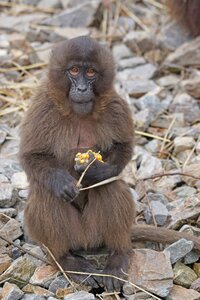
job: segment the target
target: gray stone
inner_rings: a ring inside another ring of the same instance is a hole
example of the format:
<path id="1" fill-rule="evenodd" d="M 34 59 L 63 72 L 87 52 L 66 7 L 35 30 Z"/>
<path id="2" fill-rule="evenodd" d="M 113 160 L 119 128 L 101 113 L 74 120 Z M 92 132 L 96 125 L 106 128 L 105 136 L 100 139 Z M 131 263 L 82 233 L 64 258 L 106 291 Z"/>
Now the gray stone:
<path id="1" fill-rule="evenodd" d="M 149 32 L 143 31 L 130 31 L 126 36 L 124 40 L 126 45 L 134 52 L 138 53 L 138 47 L 140 51 L 142 53 L 155 49 L 156 43 L 155 37 L 149 34 Z"/>
<path id="2" fill-rule="evenodd" d="M 93 294 L 83 291 L 78 291 L 80 292 L 76 292 L 72 294 L 70 294 L 64 297 L 64 300 L 95 300 L 95 296 Z"/>
<path id="3" fill-rule="evenodd" d="M 144 65 L 145 63 L 145 59 L 143 57 L 139 56 L 135 56 L 135 57 L 126 58 L 122 59 L 118 62 L 118 69 L 121 70 L 131 68 L 133 68 L 139 65 Z"/>
<path id="4" fill-rule="evenodd" d="M 162 144 L 161 141 L 154 139 L 152 140 L 145 145 L 145 149 L 152 154 L 156 154 L 158 153 L 160 149 Z"/>
<path id="5" fill-rule="evenodd" d="M 164 47 L 169 49 L 171 50 L 175 50 L 184 43 L 190 40 L 191 38 L 190 34 L 181 26 L 177 22 L 173 21 L 165 25 L 166 26 L 161 26 L 161 34 L 160 38 L 162 43 Z"/>
<path id="6" fill-rule="evenodd" d="M 169 254 L 162 252 L 157 252 L 152 250 L 144 249 L 138 250 L 133 250 L 132 263 L 130 267 L 129 276 L 128 280 L 148 291 L 154 294 L 162 297 L 166 297 L 171 289 L 173 285 L 173 273 L 169 257 Z M 133 294 L 134 294 L 136 288 L 132 286 Z M 130 287 L 131 289 L 131 284 Z"/>
<path id="7" fill-rule="evenodd" d="M 200 98 L 200 80 L 199 76 L 185 80 L 181 81 L 181 85 L 188 94 L 195 98 Z"/>
<path id="8" fill-rule="evenodd" d="M 177 198 L 183 198 L 183 199 L 187 198 L 191 196 L 194 196 L 197 192 L 197 190 L 195 188 L 185 185 L 182 186 L 177 188 L 173 190 L 173 194 L 175 194 Z"/>
<path id="9" fill-rule="evenodd" d="M 188 241 L 188 240 L 181 238 L 183 239 L 181 239 L 167 247 L 164 251 L 168 251 L 170 254 L 170 260 L 172 264 L 176 263 L 177 261 L 181 259 L 192 250 L 194 245 L 192 241 Z"/>
<path id="10" fill-rule="evenodd" d="M 11 257 L 7 254 L 0 254 L 0 274 L 1 274 L 11 265 L 12 261 Z"/>
<path id="11" fill-rule="evenodd" d="M 175 154 L 180 152 L 183 151 L 190 149 L 192 149 L 194 146 L 195 142 L 193 137 L 185 136 L 183 137 L 179 136 L 181 137 L 176 137 L 174 140 L 174 152 Z"/>
<path id="12" fill-rule="evenodd" d="M 164 115 L 158 115 L 157 118 L 150 124 L 154 127 L 158 127 L 161 128 L 168 129 L 173 119 L 174 121 L 173 127 L 183 127 L 185 125 L 184 118 L 184 114 L 182 113 L 174 113 L 176 114 Z M 174 129 L 175 131 L 175 128 Z M 173 132 L 173 129 L 172 130 Z M 177 131 L 178 133 L 178 130 Z"/>
<path id="13" fill-rule="evenodd" d="M 50 291 L 55 294 L 56 294 L 57 289 L 64 288 L 68 286 L 69 284 L 64 276 L 60 276 L 56 278 L 51 282 L 51 283 L 49 287 L 49 291 Z"/>
<path id="14" fill-rule="evenodd" d="M 138 130 L 142 130 L 146 131 L 151 123 L 154 119 L 155 118 L 153 112 L 148 109 L 145 109 L 140 111 L 134 115 L 134 120 Z"/>
<path id="15" fill-rule="evenodd" d="M 36 42 L 38 43 L 32 43 L 31 45 L 33 49 L 33 53 L 32 51 L 29 55 L 30 62 L 33 64 L 37 63 L 42 62 L 48 63 L 49 61 L 51 50 L 52 46 L 51 43 L 46 42 L 41 44 L 41 43 Z"/>
<path id="16" fill-rule="evenodd" d="M 23 247 L 25 250 L 29 250 L 30 252 L 39 256 L 40 257 L 45 259 L 46 256 L 40 247 L 38 246 L 26 243 L 24 243 Z M 40 260 L 28 254 L 26 254 L 26 257 L 30 259 L 34 264 L 37 267 L 42 266 L 44 264 L 43 261 Z"/>
<path id="17" fill-rule="evenodd" d="M 192 269 L 180 262 L 177 262 L 174 267 L 174 283 L 180 285 L 184 287 L 189 288 L 193 282 L 197 279 L 197 275 L 196 274 Z"/>
<path id="18" fill-rule="evenodd" d="M 21 298 L 23 295 L 24 294 L 19 288 L 16 284 L 12 284 L 8 282 L 6 282 L 3 287 L 2 292 L 2 300 L 16 300 L 21 299 Z"/>
<path id="19" fill-rule="evenodd" d="M 173 206 L 169 213 L 170 213 L 171 217 L 168 227 L 174 229 L 178 228 L 181 224 L 185 223 L 186 219 L 187 221 L 191 218 L 192 219 L 199 216 L 199 213 L 200 199 L 199 195 L 194 195 L 182 200 L 176 200 L 172 202 Z"/>
<path id="20" fill-rule="evenodd" d="M 194 291 L 200 292 L 200 278 L 198 278 L 198 279 L 194 281 L 191 285 L 191 289 L 196 290 Z M 198 299 L 199 300 L 200 298 L 200 294 Z"/>
<path id="21" fill-rule="evenodd" d="M 200 60 L 200 37 L 193 40 L 185 43 L 179 47 L 173 52 L 168 55 L 165 61 L 165 64 L 176 64 L 180 66 L 196 66 Z"/>
<path id="22" fill-rule="evenodd" d="M 119 81 L 124 81 L 138 79 L 150 79 L 154 76 L 156 71 L 156 67 L 153 65 L 149 63 L 148 64 L 144 64 L 140 66 L 136 66 L 135 68 L 129 68 L 124 70 L 117 73 L 117 77 Z"/>
<path id="23" fill-rule="evenodd" d="M 181 286 L 175 285 L 173 285 L 173 287 L 169 294 L 166 298 L 166 300 L 199 300 L 200 298 L 200 293 L 197 292 L 191 289 L 187 289 Z"/>
<path id="24" fill-rule="evenodd" d="M 199 105 L 198 104 L 196 100 L 187 94 L 183 93 L 185 94 L 180 94 L 176 95 L 170 106 L 169 111 L 172 113 L 182 113 L 184 114 L 184 118 L 187 123 L 192 123 L 199 119 L 200 111 Z M 179 133 L 180 135 L 180 130 Z"/>
<path id="25" fill-rule="evenodd" d="M 117 62 L 122 59 L 127 59 L 125 58 L 133 59 L 133 54 L 129 48 L 125 45 L 120 43 L 121 44 L 115 44 L 112 49 L 113 54 L 114 58 L 115 61 Z M 141 59 L 143 60 L 142 57 Z"/>
<path id="26" fill-rule="evenodd" d="M 148 198 L 151 203 L 151 201 L 158 202 L 159 202 L 165 205 L 169 204 L 168 203 L 168 200 L 166 196 L 160 193 L 158 193 L 148 192 Z"/>
<path id="27" fill-rule="evenodd" d="M 154 81 L 150 80 L 142 79 L 144 80 L 135 79 L 133 80 L 128 80 L 122 84 L 124 84 L 124 87 L 129 95 L 133 97 L 140 97 L 149 92 L 157 91 L 155 90 L 159 88 L 158 87 L 155 83 Z"/>
<path id="28" fill-rule="evenodd" d="M 17 188 L 22 189 L 26 189 L 28 186 L 27 176 L 26 176 L 25 172 L 18 172 L 14 174 L 13 174 L 11 178 L 11 182 L 14 187 Z"/>
<path id="29" fill-rule="evenodd" d="M 17 210 L 14 208 L 0 208 L 0 214 L 4 214 L 10 217 L 11 218 L 16 216 L 17 214 Z"/>
<path id="30" fill-rule="evenodd" d="M 157 82 L 159 85 L 160 86 L 164 87 L 168 87 L 176 85 L 181 81 L 181 78 L 178 76 L 170 74 L 171 75 L 164 76 L 158 79 Z"/>
<path id="31" fill-rule="evenodd" d="M 179 231 L 181 232 L 185 232 L 195 236 L 200 237 L 200 229 L 194 226 L 188 225 L 186 224 L 182 226 Z"/>
<path id="32" fill-rule="evenodd" d="M 120 70 L 127 69 L 131 69 L 139 65 L 144 65 L 146 62 L 143 57 L 138 56 L 134 56 L 136 57 L 124 58 L 120 60 L 119 59 L 118 65 L 118 69 Z"/>
<path id="33" fill-rule="evenodd" d="M 21 31 L 23 32 L 25 28 L 28 28 L 30 23 L 33 22 L 34 22 L 38 23 L 46 17 L 46 14 L 40 13 L 37 12 L 37 13 L 32 12 L 32 13 L 20 15 L 20 19 L 19 16 L 12 16 L 4 14 L 1 14 L 0 23 L 0 27 L 3 28 L 7 29 L 11 29 L 15 28 L 15 30 Z"/>
<path id="34" fill-rule="evenodd" d="M 31 260 L 24 256 L 22 256 L 15 260 L 11 265 L 4 273 L 0 275 L 0 281 L 4 281 L 6 280 L 10 282 L 12 282 L 12 278 L 14 282 L 17 282 L 19 287 L 22 287 L 27 284 L 27 283 L 31 277 L 35 269 L 35 265 L 34 264 Z"/>
<path id="35" fill-rule="evenodd" d="M 0 174 L 0 183 L 9 183 L 9 181 L 8 177 L 3 174 Z"/>
<path id="36" fill-rule="evenodd" d="M 1 148 L 0 157 L 4 159 L 6 159 L 9 155 L 9 158 L 18 159 L 19 143 L 19 139 L 14 139 L 12 140 L 8 140 L 5 142 L 4 143 Z"/>
<path id="37" fill-rule="evenodd" d="M 187 254 L 186 255 L 184 258 L 184 264 L 192 264 L 198 261 L 200 257 L 200 251 L 196 251 L 194 250 L 192 251 Z"/>
<path id="38" fill-rule="evenodd" d="M 128 300 L 153 300 L 155 299 L 146 293 L 144 292 L 137 292 L 131 295 L 124 294 L 125 299 Z"/>
<path id="39" fill-rule="evenodd" d="M 147 208 L 144 213 L 147 224 L 153 224 L 154 222 L 154 217 L 156 222 L 156 223 L 161 226 L 165 224 L 166 221 L 169 214 L 169 213 L 165 205 L 162 203 L 158 201 L 151 201 L 150 203 L 150 207 Z"/>
<path id="40" fill-rule="evenodd" d="M 129 17 L 123 16 L 119 16 L 117 23 L 117 29 L 121 35 L 124 34 L 124 35 L 128 32 L 134 29 L 135 28 L 135 24 L 136 24 L 134 20 L 132 20 L 134 19 Z"/>
<path id="41" fill-rule="evenodd" d="M 63 39 L 67 39 L 76 38 L 74 37 L 89 35 L 90 33 L 89 29 L 81 27 L 81 28 L 63 27 L 64 28 L 59 27 L 55 27 L 53 31 L 51 31 L 48 37 L 48 41 L 49 41 L 52 43 L 63 41 Z M 37 53 L 40 59 L 47 61 L 47 58 L 40 54 L 38 50 L 38 53 Z M 46 50 L 46 54 L 48 54 L 47 48 Z"/>
<path id="42" fill-rule="evenodd" d="M 140 98 L 136 101 L 135 102 L 135 106 L 139 109 L 141 110 L 148 109 L 156 116 L 158 114 L 162 112 L 168 108 L 169 103 L 165 101 L 160 102 L 162 101 L 156 96 L 154 95 L 144 95 L 144 96 Z"/>
<path id="43" fill-rule="evenodd" d="M 54 16 L 43 21 L 42 24 L 61 27 L 85 27 L 90 26 L 92 22 L 95 14 L 100 2 L 99 0 L 94 0 L 96 1 L 93 1 L 82 3 L 74 7 L 65 10 L 58 14 L 55 14 Z"/>
<path id="44" fill-rule="evenodd" d="M 56 269 L 50 265 L 42 265 L 36 268 L 34 273 L 30 280 L 30 284 L 37 285 L 42 286 L 40 287 L 48 288 L 51 283 L 56 277 L 58 274 L 58 273 L 57 269 Z"/>
<path id="45" fill-rule="evenodd" d="M 28 294 L 24 295 L 21 299 L 22 300 L 44 300 L 48 299 L 44 296 L 32 294 Z"/>
<path id="46" fill-rule="evenodd" d="M 40 8 L 61 8 L 61 1 L 57 0 L 40 0 L 37 6 Z"/>
<path id="47" fill-rule="evenodd" d="M 25 198 L 25 200 L 28 196 L 29 190 L 27 189 L 23 190 L 20 190 L 19 193 L 19 197 L 21 198 Z"/>
<path id="48" fill-rule="evenodd" d="M 0 206 L 1 208 L 5 208 L 13 206 L 16 202 L 17 199 L 15 194 L 14 192 L 14 188 L 11 183 L 5 182 L 0 182 Z"/>
<path id="49" fill-rule="evenodd" d="M 198 163 L 193 163 L 189 164 L 184 167 L 184 172 L 189 175 L 191 174 L 192 175 L 196 177 L 197 177 L 197 178 L 193 178 L 189 176 L 182 176 L 182 180 L 188 185 L 194 187 L 198 185 L 199 180 L 198 178 L 200 178 L 200 162 Z"/>
<path id="50" fill-rule="evenodd" d="M 0 214 L 0 236 L 7 238 L 12 241 L 16 239 L 22 235 L 22 231 L 19 224 L 16 220 L 9 217 L 3 214 Z M 1 239 L 0 240 L 0 246 L 7 245 L 7 242 Z"/>
<path id="51" fill-rule="evenodd" d="M 158 158 L 148 155 L 147 155 L 143 157 L 139 168 L 137 172 L 137 178 L 141 178 L 151 176 L 155 174 L 162 173 L 163 170 L 161 162 Z"/>

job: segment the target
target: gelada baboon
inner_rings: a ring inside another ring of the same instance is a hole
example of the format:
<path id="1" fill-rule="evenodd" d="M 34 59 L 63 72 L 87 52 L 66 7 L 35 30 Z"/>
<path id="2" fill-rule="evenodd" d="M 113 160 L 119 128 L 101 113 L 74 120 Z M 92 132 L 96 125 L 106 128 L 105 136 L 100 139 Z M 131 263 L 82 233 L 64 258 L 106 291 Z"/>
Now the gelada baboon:
<path id="1" fill-rule="evenodd" d="M 81 249 L 96 249 L 103 246 L 109 250 L 110 254 L 103 273 L 115 275 L 121 277 L 127 272 L 131 253 L 131 239 L 143 239 L 167 242 L 171 242 L 181 237 L 182 234 L 147 226 L 134 226 L 135 210 L 129 188 L 125 182 L 120 180 L 81 192 L 77 187 L 77 181 L 84 168 L 74 168 L 76 152 L 86 152 L 89 148 L 96 152 L 100 151 L 104 162 L 96 161 L 91 165 L 84 177 L 83 186 L 87 186 L 117 175 L 121 172 L 132 157 L 134 129 L 130 110 L 126 102 L 121 99 L 113 87 L 114 73 L 114 62 L 110 51 L 104 46 L 86 36 L 72 39 L 60 43 L 53 49 L 46 78 L 42 81 L 27 113 L 22 125 L 20 155 L 22 165 L 27 174 L 30 185 L 30 190 L 25 212 L 25 223 L 29 234 L 32 239 L 48 247 L 65 270 L 71 271 L 98 272 L 87 260 L 75 255 L 74 251 Z M 94 286 L 102 282 L 110 290 L 119 290 L 121 282 L 109 277 L 100 278 L 102 277 L 88 277 L 86 282 Z M 83 280 L 87 276 L 71 274 L 72 279 Z"/>

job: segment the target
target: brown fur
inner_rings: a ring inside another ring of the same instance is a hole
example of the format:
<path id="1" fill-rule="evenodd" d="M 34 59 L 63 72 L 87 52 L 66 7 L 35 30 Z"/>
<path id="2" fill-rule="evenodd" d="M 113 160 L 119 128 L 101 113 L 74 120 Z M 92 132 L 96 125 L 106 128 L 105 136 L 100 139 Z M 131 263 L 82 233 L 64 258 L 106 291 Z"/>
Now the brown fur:
<path id="1" fill-rule="evenodd" d="M 200 33 L 200 1 L 198 0 L 166 0 L 166 3 L 169 8 L 170 13 L 172 16 L 174 18 L 182 25 L 189 30 L 193 36 L 198 36 Z"/>
<path id="2" fill-rule="evenodd" d="M 52 190 L 45 187 L 44 182 L 55 180 L 51 176 L 55 169 L 61 169 L 70 173 L 76 180 L 80 177 L 74 170 L 74 157 L 77 152 L 84 152 L 89 148 L 101 152 L 106 163 L 117 165 L 118 173 L 122 170 L 132 157 L 133 139 L 133 124 L 130 111 L 127 105 L 115 92 L 112 84 L 114 76 L 113 62 L 109 51 L 95 42 L 82 38 L 81 49 L 70 50 L 74 43 L 66 42 L 56 48 L 56 56 L 52 55 L 47 79 L 40 86 L 33 100 L 22 125 L 20 155 L 22 164 L 27 174 L 30 184 L 30 191 L 25 212 L 25 221 L 28 232 L 32 239 L 49 247 L 58 261 L 67 269 L 79 269 L 76 271 L 87 271 L 83 263 L 71 257 L 68 252 L 81 248 L 87 249 L 105 246 L 116 254 L 110 257 L 108 264 L 112 270 L 112 261 L 115 266 L 116 256 L 119 255 L 118 266 L 118 272 L 124 266 L 128 266 L 127 255 L 131 248 L 130 234 L 135 212 L 134 206 L 128 186 L 121 180 L 81 193 L 74 201 L 75 206 L 56 197 Z M 68 60 L 85 60 L 84 53 L 88 52 L 87 45 L 91 47 L 92 55 L 86 60 L 91 60 L 100 67 L 101 80 L 95 88 L 96 94 L 96 102 L 93 112 L 85 118 L 81 118 L 73 113 L 66 96 L 68 92 L 67 80 L 60 71 L 61 67 L 65 65 Z M 53 61 L 53 57 L 58 60 Z"/>
<path id="3" fill-rule="evenodd" d="M 39 243 L 47 246 L 53 253 L 55 257 L 66 270 L 87 271 L 98 272 L 82 258 L 76 258 L 70 251 L 81 249 L 87 249 L 105 246 L 110 250 L 111 254 L 104 272 L 122 276 L 121 268 L 125 273 L 128 267 L 131 248 L 131 238 L 132 226 L 135 221 L 135 210 L 130 190 L 126 183 L 120 180 L 81 193 L 71 202 L 64 202 L 62 198 L 55 195 L 53 188 L 56 183 L 59 187 L 60 182 L 57 177 L 56 170 L 63 170 L 66 177 L 74 178 L 74 185 L 80 176 L 74 169 L 74 157 L 77 152 L 84 152 L 89 148 L 102 153 L 105 164 L 117 166 L 117 173 L 120 173 L 132 157 L 133 139 L 133 124 L 130 111 L 127 104 L 115 92 L 112 84 L 114 76 L 112 56 L 108 50 L 88 38 L 78 38 L 80 48 L 76 49 L 75 59 L 82 60 L 88 51 L 87 46 L 94 53 L 86 60 L 91 60 L 98 65 L 101 76 L 99 85 L 95 89 L 96 100 L 93 111 L 83 119 L 74 113 L 70 105 L 67 95 L 69 88 L 67 78 L 63 79 L 62 69 L 67 63 L 67 56 L 71 57 L 73 45 L 73 41 L 64 42 L 56 48 L 58 52 L 52 56 L 47 77 L 41 84 L 36 94 L 32 100 L 31 105 L 22 124 L 20 154 L 21 163 L 27 174 L 30 185 L 30 190 L 27 205 L 25 211 L 25 224 L 31 238 Z M 152 227 L 134 226 L 133 231 L 133 239 L 142 239 L 168 242 L 172 242 L 186 235 Z M 104 284 L 110 289 L 120 289 L 120 283 L 105 276 Z M 94 285 L 96 281 L 89 278 L 88 282 Z M 61 61 L 61 66 L 57 61 L 53 62 L 53 57 Z"/>

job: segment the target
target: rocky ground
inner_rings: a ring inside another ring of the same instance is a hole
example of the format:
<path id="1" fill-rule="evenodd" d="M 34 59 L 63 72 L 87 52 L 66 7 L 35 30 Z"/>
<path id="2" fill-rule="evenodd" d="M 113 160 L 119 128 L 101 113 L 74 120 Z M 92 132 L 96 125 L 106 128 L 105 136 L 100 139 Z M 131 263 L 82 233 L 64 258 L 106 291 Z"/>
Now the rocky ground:
<path id="1" fill-rule="evenodd" d="M 130 186 L 137 206 L 138 222 L 161 226 L 185 232 L 200 237 L 200 109 L 199 101 L 200 95 L 200 38 L 193 39 L 169 19 L 166 8 L 161 1 L 151 0 L 136 1 L 131 0 L 123 1 L 114 0 L 109 11 L 102 7 L 99 0 L 28 0 L 14 1 L 0 1 L 0 177 L 0 236 L 5 239 L 0 239 L 0 295 L 2 300 L 28 299 L 32 300 L 55 299 L 109 299 L 146 300 L 155 299 L 178 300 L 200 300 L 200 252 L 193 249 L 193 242 L 182 239 L 171 245 L 160 245 L 149 243 L 139 245 L 133 250 L 134 262 L 129 280 L 143 289 L 138 289 L 129 283 L 125 283 L 122 294 L 92 294 L 89 287 L 79 286 L 74 290 L 62 273 L 29 254 L 28 251 L 45 258 L 44 254 L 40 248 L 24 241 L 23 220 L 23 211 L 28 191 L 28 184 L 17 157 L 19 142 L 19 127 L 21 119 L 29 104 L 29 100 L 36 89 L 49 58 L 50 49 L 53 44 L 64 39 L 88 34 L 100 41 L 107 43 L 111 47 L 116 63 L 116 88 L 122 97 L 128 101 L 133 112 L 136 128 L 136 142 L 135 153 L 124 175 Z"/>

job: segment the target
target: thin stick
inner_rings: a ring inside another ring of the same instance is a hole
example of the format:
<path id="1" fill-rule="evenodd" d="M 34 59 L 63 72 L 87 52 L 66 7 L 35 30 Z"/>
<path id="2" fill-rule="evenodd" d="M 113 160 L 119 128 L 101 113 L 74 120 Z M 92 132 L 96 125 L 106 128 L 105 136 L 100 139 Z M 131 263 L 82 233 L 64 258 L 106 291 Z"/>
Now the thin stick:
<path id="1" fill-rule="evenodd" d="M 117 180 L 122 179 L 122 177 L 120 174 L 119 176 L 115 176 L 99 182 L 90 186 L 84 188 L 80 188 L 80 191 L 86 190 L 100 186 L 104 185 Z"/>
<path id="2" fill-rule="evenodd" d="M 88 165 L 81 175 L 76 185 L 78 188 L 82 185 L 81 184 L 83 178 L 85 174 L 89 168 L 94 162 L 95 160 L 96 162 L 96 158 L 94 158 Z"/>
<path id="3" fill-rule="evenodd" d="M 75 287 L 73 283 L 66 274 L 66 273 L 63 269 L 61 265 L 58 263 L 53 254 L 48 247 L 43 244 L 42 245 L 48 253 L 55 263 L 59 269 L 62 273 L 63 275 L 69 283 L 73 288 Z"/>
<path id="4" fill-rule="evenodd" d="M 165 134 L 163 142 L 161 147 L 160 152 L 164 152 L 163 151 L 165 147 L 165 144 L 167 140 L 168 135 L 171 130 L 173 126 L 175 121 L 176 121 L 176 115 L 172 120 Z"/>
<path id="5" fill-rule="evenodd" d="M 152 134 L 140 131 L 135 130 L 135 132 L 136 134 L 152 138 L 167 142 L 171 142 L 172 141 L 166 138 L 163 138 Z"/>
<path id="6" fill-rule="evenodd" d="M 17 245 L 12 241 L 9 240 L 1 235 L 0 234 L 0 239 L 4 240 L 5 241 L 9 244 L 14 245 L 12 246 L 16 247 L 23 252 L 28 254 L 35 258 L 40 260 L 44 262 L 45 263 L 49 264 L 48 260 L 26 249 L 25 249 L 21 246 Z"/>

